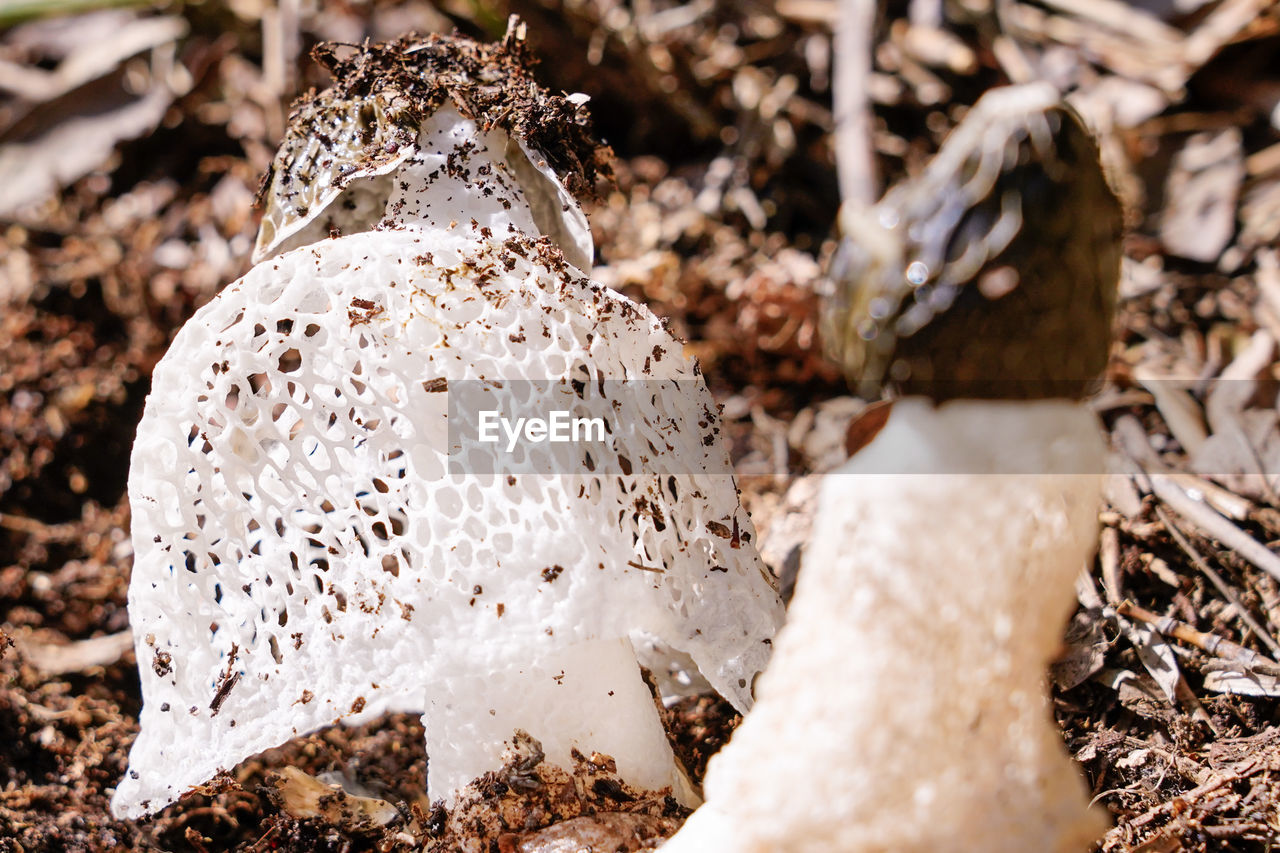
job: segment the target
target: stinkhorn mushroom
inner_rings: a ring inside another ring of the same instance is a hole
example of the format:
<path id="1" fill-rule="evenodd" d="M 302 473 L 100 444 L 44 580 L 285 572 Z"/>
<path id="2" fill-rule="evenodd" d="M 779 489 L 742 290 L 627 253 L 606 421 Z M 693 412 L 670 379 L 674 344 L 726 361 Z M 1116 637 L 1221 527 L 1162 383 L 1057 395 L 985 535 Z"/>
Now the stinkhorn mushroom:
<path id="1" fill-rule="evenodd" d="M 714 405 L 696 366 L 650 311 L 587 279 L 569 258 L 590 262 L 581 212 L 546 164 L 584 168 L 579 105 L 535 88 L 514 33 L 497 46 L 438 36 L 364 48 L 340 66 L 338 84 L 298 111 L 269 193 L 259 264 L 195 314 L 158 365 L 134 449 L 129 481 L 135 555 L 129 605 L 142 679 L 141 730 L 112 804 L 119 816 L 148 814 L 255 753 L 337 721 L 358 722 L 388 711 L 424 713 L 430 797 L 450 801 L 465 784 L 500 765 L 504 742 L 520 729 L 540 740 L 549 761 L 569 767 L 572 748 L 610 754 L 626 781 L 688 799 L 632 644 L 655 640 L 688 654 L 715 688 L 744 710 L 782 611 L 738 496 Z M 461 423 L 467 399 L 523 408 L 595 413 L 607 421 L 607 439 L 568 443 L 482 443 Z"/>
<path id="2" fill-rule="evenodd" d="M 913 851 L 1083 851 L 1105 825 L 1067 753 L 1047 703 L 1046 670 L 1074 604 L 1073 583 L 1095 546 L 1104 446 L 1095 415 L 1078 399 L 1104 363 L 1119 263 L 1120 214 L 1091 139 L 1050 86 L 995 90 L 978 103 L 919 178 L 887 194 L 850 238 L 835 343 L 856 381 L 891 379 L 913 395 L 895 402 L 882 430 L 840 470 L 826 477 L 793 600 L 770 667 L 759 680 L 756 705 L 708 768 L 704 804 L 662 849 L 666 853 L 732 849 L 741 853 Z"/>

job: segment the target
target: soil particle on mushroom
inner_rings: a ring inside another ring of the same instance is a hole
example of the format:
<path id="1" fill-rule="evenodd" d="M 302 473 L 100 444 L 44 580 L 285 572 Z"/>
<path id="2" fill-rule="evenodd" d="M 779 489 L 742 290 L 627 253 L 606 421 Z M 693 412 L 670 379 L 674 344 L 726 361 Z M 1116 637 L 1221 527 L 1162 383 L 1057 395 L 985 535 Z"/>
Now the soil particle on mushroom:
<path id="1" fill-rule="evenodd" d="M 449 100 L 461 114 L 486 128 L 500 127 L 538 151 L 576 197 L 594 196 L 596 179 L 611 176 L 609 149 L 594 140 L 586 114 L 569 97 L 552 94 L 538 85 L 530 72 L 536 62 L 514 26 L 500 42 L 484 43 L 457 36 L 410 34 L 391 42 L 358 46 L 324 43 L 313 49 L 312 56 L 334 76 L 334 85 L 318 94 L 313 90 L 293 105 L 289 128 L 274 165 L 259 189 L 260 202 L 274 181 L 286 192 L 305 193 L 324 170 L 333 169 L 333 181 L 340 185 L 351 175 L 382 166 L 415 142 L 421 122 Z M 450 167 L 460 168 L 461 151 L 450 156 Z M 320 131 L 325 127 L 336 129 L 332 137 Z"/>
<path id="2" fill-rule="evenodd" d="M 598 753 L 573 755 L 573 767 L 568 771 L 544 761 L 540 743 L 519 730 L 513 734 L 503 767 L 474 781 L 454 808 L 434 822 L 427 850 L 431 853 L 496 850 L 513 853 L 547 853 L 570 848 L 570 841 L 594 850 L 638 851 L 674 832 L 688 812 L 667 793 L 633 788 L 617 776 L 613 759 Z"/>

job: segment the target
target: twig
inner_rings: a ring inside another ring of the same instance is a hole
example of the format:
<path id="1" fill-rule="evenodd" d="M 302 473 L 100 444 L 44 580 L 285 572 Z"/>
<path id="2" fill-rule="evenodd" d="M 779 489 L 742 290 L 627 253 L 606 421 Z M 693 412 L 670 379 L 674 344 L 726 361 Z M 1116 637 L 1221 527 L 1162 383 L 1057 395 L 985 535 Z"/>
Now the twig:
<path id="1" fill-rule="evenodd" d="M 62 542 L 71 541 L 83 535 L 83 531 L 75 523 L 48 524 L 37 519 L 5 513 L 0 513 L 0 528 L 14 531 L 32 536 L 46 542 Z"/>
<path id="2" fill-rule="evenodd" d="M 1129 829 L 1136 829 L 1146 825 L 1167 811 L 1181 812 L 1205 795 L 1224 786 L 1232 784 L 1254 774 L 1265 764 L 1260 758 L 1254 757 L 1241 762 L 1233 767 L 1226 773 L 1219 774 L 1188 792 L 1155 805 L 1129 822 Z"/>
<path id="3" fill-rule="evenodd" d="M 250 853 L 256 853 L 264 848 L 264 845 L 274 837 L 279 832 L 279 823 L 273 823 L 266 832 L 250 849 Z"/>
<path id="4" fill-rule="evenodd" d="M 1150 625 L 1161 634 L 1180 640 L 1211 654 L 1245 664 L 1263 674 L 1280 676 L 1280 664 L 1266 658 L 1254 651 L 1217 635 L 1199 631 L 1180 621 L 1168 616 L 1164 617 L 1124 600 L 1115 606 L 1116 612 L 1124 616 L 1136 619 Z"/>
<path id="5" fill-rule="evenodd" d="M 1149 12 L 1119 0 L 1046 0 L 1045 5 L 1093 23 L 1097 26 L 1130 36 L 1143 42 L 1179 44 L 1183 41 L 1182 33 L 1176 28 L 1164 23 Z"/>
<path id="6" fill-rule="evenodd" d="M 1210 481 L 1190 473 L 1177 471 L 1164 464 L 1151 447 L 1145 430 L 1134 416 L 1124 415 L 1117 420 L 1114 431 L 1118 446 L 1130 457 L 1140 475 L 1142 488 L 1150 492 L 1154 492 L 1149 479 L 1157 475 L 1162 476 L 1189 495 L 1200 495 L 1207 504 L 1223 515 L 1235 520 L 1247 519 L 1253 507 L 1252 502 Z"/>
<path id="7" fill-rule="evenodd" d="M 301 49 L 299 27 L 298 0 L 279 0 L 265 7 L 261 19 L 263 46 L 262 82 L 266 92 L 261 104 L 266 111 L 272 137 L 279 137 L 284 132 L 285 112 L 282 106 L 284 100 L 293 90 L 293 80 L 297 57 Z"/>
<path id="8" fill-rule="evenodd" d="M 60 675 L 72 672 L 79 672 L 95 666 L 107 666 L 116 662 L 133 647 L 132 632 L 127 629 L 116 633 L 59 645 L 18 640 L 18 645 L 24 657 L 34 666 L 46 675 Z"/>
<path id="9" fill-rule="evenodd" d="M 1176 512 L 1230 549 L 1274 578 L 1280 581 L 1280 558 L 1251 536 L 1204 503 L 1190 496 L 1166 477 L 1151 474 L 1150 480 L 1154 494 Z"/>
<path id="10" fill-rule="evenodd" d="M 1206 576 L 1219 592 L 1233 607 L 1243 622 L 1271 652 L 1273 656 L 1280 657 L 1280 644 L 1254 618 L 1235 593 L 1216 570 L 1212 568 L 1204 558 L 1162 509 L 1157 506 L 1156 513 L 1170 535 L 1200 572 Z"/>
<path id="11" fill-rule="evenodd" d="M 1141 478 L 1143 486 L 1185 519 L 1198 527 L 1211 538 L 1217 540 L 1263 571 L 1280 581 L 1280 558 L 1201 499 L 1194 497 L 1180 486 L 1175 475 L 1160 474 L 1144 470 L 1140 461 L 1153 455 L 1142 427 L 1133 416 L 1124 416 L 1116 422 L 1113 434 Z"/>
<path id="12" fill-rule="evenodd" d="M 1174 386 L 1168 379 L 1153 375 L 1147 375 L 1142 371 L 1137 371 L 1135 378 L 1153 395 L 1157 409 L 1173 436 L 1189 455 L 1194 455 L 1208 439 L 1208 433 L 1200 406 L 1186 389 Z"/>
<path id="13" fill-rule="evenodd" d="M 1226 0 L 1214 9 L 1184 41 L 1185 62 L 1195 71 L 1251 23 L 1270 4 L 1271 0 Z"/>
<path id="14" fill-rule="evenodd" d="M 841 0 L 840 14 L 835 33 L 835 77 L 834 81 L 835 153 L 842 201 L 856 209 L 869 209 L 876 201 L 878 184 L 873 148 L 871 115 L 869 105 L 868 82 L 872 66 L 872 52 L 877 6 L 872 0 Z"/>
<path id="15" fill-rule="evenodd" d="M 1104 589 L 1110 602 L 1119 602 L 1122 597 L 1122 587 L 1120 567 L 1120 551 L 1118 531 L 1113 527 L 1106 527 L 1101 531 L 1099 547 L 1099 561 L 1101 565 Z"/>
<path id="16" fill-rule="evenodd" d="M 1272 172 L 1280 170 L 1280 143 L 1275 143 L 1246 157 L 1245 162 L 1246 172 L 1249 177 L 1254 178 L 1268 177 Z"/>

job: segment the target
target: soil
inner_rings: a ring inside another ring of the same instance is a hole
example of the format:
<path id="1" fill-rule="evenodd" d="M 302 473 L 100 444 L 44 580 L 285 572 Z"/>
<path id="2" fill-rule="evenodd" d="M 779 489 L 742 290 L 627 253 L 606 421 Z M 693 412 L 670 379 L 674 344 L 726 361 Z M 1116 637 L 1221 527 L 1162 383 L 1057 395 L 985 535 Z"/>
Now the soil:
<path id="1" fill-rule="evenodd" d="M 639 848 L 674 830 L 685 813 L 662 796 L 626 789 L 599 756 L 584 756 L 571 775 L 524 757 L 484 782 L 470 807 L 449 815 L 424 801 L 424 732 L 416 718 L 395 715 L 361 727 L 328 729 L 262 754 L 145 821 L 115 821 L 107 808 L 111 790 L 124 771 L 141 701 L 134 653 L 118 641 L 129 625 L 128 457 L 153 366 L 188 316 L 247 268 L 259 214 L 251 204 L 299 94 L 332 82 L 307 53 L 322 40 L 356 46 L 322 53 L 341 72 L 367 38 L 389 41 L 413 29 L 501 40 L 509 11 L 523 16 L 538 80 L 552 92 L 586 92 L 596 135 L 614 149 L 612 182 L 595 173 L 597 147 L 584 136 L 576 158 L 598 199 L 588 206 L 598 252 L 595 278 L 647 304 L 689 343 L 722 407 L 742 488 L 772 570 L 792 581 L 812 504 L 805 483 L 843 460 L 847 425 L 863 406 L 821 351 L 817 286 L 835 248 L 837 198 L 831 103 L 833 2 L 611 3 L 342 2 L 293 15 L 258 0 L 223 4 L 158 3 L 84 15 L 69 28 L 173 17 L 185 33 L 154 50 L 119 58 L 100 82 L 132 96 L 166 85 L 170 100 L 151 129 L 123 134 L 91 108 L 88 84 L 52 96 L 35 86 L 0 101 L 0 151 L 87 116 L 82 133 L 107 137 L 109 157 L 82 174 L 59 177 L 49 199 L 0 216 L 0 850 L 474 850 L 550 853 L 558 831 Z M 1273 3 L 1188 2 L 1158 21 L 1159 3 L 1125 5 L 1140 21 L 1090 18 L 1101 7 L 963 0 L 930 17 L 929 3 L 889 2 L 875 26 L 874 153 L 882 187 L 915 175 L 981 92 L 1014 79 L 1041 79 L 1121 107 L 1098 137 L 1127 221 L 1115 343 L 1095 406 L 1111 433 L 1118 466 L 1101 517 L 1100 549 L 1054 672 L 1054 707 L 1066 744 L 1116 823 L 1099 850 L 1271 850 L 1280 840 L 1280 731 L 1276 727 L 1280 582 L 1235 533 L 1271 552 L 1280 538 L 1276 345 L 1280 338 L 1280 137 L 1275 121 L 1280 18 Z M 677 752 L 695 780 L 738 721 L 723 702 L 708 696 L 685 699 L 667 714 Z M 0 59 L 45 72 L 93 43 L 71 45 L 53 24 L 24 21 L 0 34 Z M 302 815 L 281 793 L 287 767 L 343 785 L 333 808 Z M 397 817 L 385 826 L 360 820 L 357 796 L 394 805 Z M 26 171 L 56 173 L 51 146 L 28 148 Z M 564 134 L 580 134 L 577 110 L 565 114 Z"/>

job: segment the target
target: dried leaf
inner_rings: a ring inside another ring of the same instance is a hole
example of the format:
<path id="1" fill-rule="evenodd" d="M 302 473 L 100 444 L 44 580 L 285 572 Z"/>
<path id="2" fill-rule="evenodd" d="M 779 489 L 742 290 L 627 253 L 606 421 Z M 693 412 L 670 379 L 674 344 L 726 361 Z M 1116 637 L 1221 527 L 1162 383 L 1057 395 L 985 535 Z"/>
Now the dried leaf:
<path id="1" fill-rule="evenodd" d="M 1081 684 L 1103 668 L 1107 650 L 1110 644 L 1105 634 L 1101 620 L 1086 612 L 1077 613 L 1065 636 L 1066 650 L 1050 667 L 1050 676 L 1059 691 L 1067 691 Z"/>
<path id="2" fill-rule="evenodd" d="M 1136 768 L 1145 764 L 1152 754 L 1150 749 L 1140 748 L 1117 760 L 1114 766 L 1120 769 Z"/>
<path id="3" fill-rule="evenodd" d="M 1199 473 L 1217 480 L 1232 490 L 1260 499 L 1270 499 L 1272 486 L 1269 473 L 1280 469 L 1266 467 L 1268 453 L 1273 459 L 1280 446 L 1280 432 L 1274 410 L 1245 409 L 1257 391 L 1258 379 L 1271 365 L 1276 343 L 1268 331 L 1259 330 L 1245 349 L 1223 372 L 1213 385 L 1206 402 L 1206 413 L 1213 432 L 1191 457 L 1191 467 Z"/>
<path id="4" fill-rule="evenodd" d="M 869 406 L 855 419 L 849 425 L 845 441 L 845 449 L 849 456 L 853 456 L 863 447 L 871 442 L 884 426 L 889 416 L 893 401 L 882 401 Z"/>
<path id="5" fill-rule="evenodd" d="M 359 796 L 348 793 L 339 785 L 330 785 L 294 767 L 284 767 L 272 779 L 283 801 L 283 808 L 297 818 L 320 817 L 336 825 L 352 827 L 384 826 L 395 820 L 399 814 L 395 806 L 381 799 Z"/>
<path id="6" fill-rule="evenodd" d="M 1167 206 L 1160 230 L 1161 241 L 1170 254 L 1206 263 L 1216 261 L 1232 238 L 1235 229 L 1237 196 L 1244 173 L 1242 138 L 1239 128 L 1231 127 L 1217 133 L 1203 133 L 1192 136 L 1176 157 L 1166 185 Z"/>
<path id="7" fill-rule="evenodd" d="M 635 813 L 606 812 L 566 820 L 526 836 L 515 849 L 520 853 L 576 853 L 580 851 L 609 851 L 613 853 L 629 853 L 649 848 L 653 842 L 670 836 L 679 827 L 675 819 Z"/>
<path id="8" fill-rule="evenodd" d="M 1280 697 L 1280 678 L 1272 675 L 1257 673 L 1245 667 L 1217 670 L 1206 673 L 1203 683 L 1205 688 L 1216 692 L 1246 696 Z"/>
<path id="9" fill-rule="evenodd" d="M 6 188 L 0 199 L 0 217 L 10 217 L 21 208 L 38 202 L 98 167 L 108 159 L 118 142 L 143 136 L 159 124 L 174 95 L 165 85 L 154 85 L 140 98 L 128 97 L 123 88 L 123 72 L 88 84 L 95 94 L 90 105 L 34 136 L 0 145 L 0 184 Z M 69 102 L 88 92 L 81 88 L 47 105 L 55 111 L 64 99 Z"/>
<path id="10" fill-rule="evenodd" d="M 1127 669 L 1122 670 L 1104 669 L 1094 676 L 1094 680 L 1116 691 L 1119 701 L 1127 708 L 1150 716 L 1150 706 L 1167 707 L 1167 703 L 1161 694 L 1159 687 L 1152 679 L 1140 676 Z"/>
<path id="11" fill-rule="evenodd" d="M 1177 686 L 1181 676 L 1173 648 L 1159 633 L 1144 625 L 1133 624 L 1129 634 L 1141 663 L 1157 684 L 1167 700 L 1176 705 L 1177 697 Z"/>

